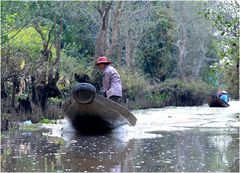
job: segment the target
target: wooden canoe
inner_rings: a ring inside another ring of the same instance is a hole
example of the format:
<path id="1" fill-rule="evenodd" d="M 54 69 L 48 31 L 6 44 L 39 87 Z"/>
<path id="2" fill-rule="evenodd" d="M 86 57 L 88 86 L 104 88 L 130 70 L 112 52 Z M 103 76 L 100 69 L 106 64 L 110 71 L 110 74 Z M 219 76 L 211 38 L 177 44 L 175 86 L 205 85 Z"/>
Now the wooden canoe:
<path id="1" fill-rule="evenodd" d="M 137 120 L 135 116 L 124 107 L 117 103 L 97 94 L 94 86 L 88 83 L 79 83 L 74 86 L 71 97 L 64 102 L 63 106 L 63 110 L 67 118 L 71 123 L 76 130 L 81 133 L 86 133 L 93 134 L 108 132 L 122 125 L 127 124 L 134 126 Z"/>
<path id="2" fill-rule="evenodd" d="M 217 95 L 214 95 L 208 98 L 208 103 L 209 107 L 227 107 L 230 105 L 228 103 L 220 99 Z"/>

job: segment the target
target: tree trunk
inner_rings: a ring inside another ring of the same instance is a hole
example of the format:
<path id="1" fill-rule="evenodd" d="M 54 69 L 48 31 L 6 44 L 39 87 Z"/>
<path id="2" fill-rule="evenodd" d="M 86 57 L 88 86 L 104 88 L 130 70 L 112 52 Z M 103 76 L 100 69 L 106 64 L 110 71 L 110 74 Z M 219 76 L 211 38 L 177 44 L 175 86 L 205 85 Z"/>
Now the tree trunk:
<path id="1" fill-rule="evenodd" d="M 237 67 L 238 81 L 239 81 L 238 84 L 238 89 L 239 93 L 238 91 L 238 97 L 240 101 L 240 71 L 239 64 L 240 58 L 237 62 Z"/>
<path id="2" fill-rule="evenodd" d="M 132 67 L 132 63 L 133 49 L 133 45 L 130 39 L 127 38 L 125 42 L 126 53 L 125 57 L 126 55 L 126 63 L 127 67 L 131 68 Z"/>
<path id="3" fill-rule="evenodd" d="M 36 31 L 38 32 L 42 39 L 43 45 L 43 49 L 41 52 L 42 54 L 39 64 L 41 64 L 40 68 L 37 71 L 36 80 L 35 78 L 34 85 L 35 89 L 33 89 L 36 93 L 38 106 L 40 106 L 42 111 L 42 115 L 46 115 L 45 114 L 47 111 L 47 103 L 48 93 L 47 86 L 50 80 L 51 81 L 53 77 L 53 66 L 50 58 L 52 55 L 49 45 L 50 37 L 50 30 L 48 36 L 48 40 L 41 28 L 37 22 L 35 22 L 34 25 Z"/>
<path id="4" fill-rule="evenodd" d="M 106 40 L 106 35 L 107 31 L 106 30 L 102 30 L 102 28 L 99 32 L 99 34 L 96 40 L 95 52 L 95 56 L 97 59 L 100 55 L 101 56 L 105 55 L 105 51 L 107 46 L 105 45 L 107 45 Z"/>
<path id="5" fill-rule="evenodd" d="M 102 2 L 102 6 L 100 8 L 98 5 L 98 10 L 101 16 L 101 23 L 98 36 L 97 37 L 95 47 L 95 58 L 102 56 L 106 54 L 107 44 L 107 36 L 108 22 L 109 12 L 112 2 L 110 2 L 106 3 Z"/>
<path id="6" fill-rule="evenodd" d="M 116 47 L 117 51 L 117 65 L 121 66 L 119 65 L 121 65 L 122 57 L 122 52 L 121 43 L 117 44 L 117 49 Z"/>
<path id="7" fill-rule="evenodd" d="M 61 51 L 61 39 L 63 30 L 62 15 L 59 19 L 59 31 L 56 29 L 55 33 L 56 31 L 56 59 L 55 63 L 56 65 L 55 80 L 57 82 L 59 78 L 60 69 L 60 65 Z"/>
<path id="8" fill-rule="evenodd" d="M 200 69 L 202 68 L 204 61 L 206 57 L 205 58 L 206 51 L 204 47 L 204 45 L 205 44 L 201 43 L 199 52 L 200 55 L 197 57 L 195 59 L 193 70 L 192 75 L 192 79 L 195 79 L 199 77 Z"/>
<path id="9" fill-rule="evenodd" d="M 111 57 L 116 46 L 116 43 L 119 30 L 119 18 L 121 14 L 121 6 L 122 2 L 120 1 L 117 2 L 117 7 L 115 13 L 114 11 L 113 23 L 112 32 L 112 36 L 111 40 L 112 40 L 111 44 L 108 49 L 106 55 L 107 57 Z"/>
<path id="10" fill-rule="evenodd" d="M 180 32 L 181 36 L 180 34 L 180 40 L 178 41 L 179 55 L 178 69 L 179 71 L 179 79 L 181 80 L 185 80 L 184 69 L 184 62 L 187 54 L 187 50 L 186 46 L 187 42 L 186 30 L 184 22 L 185 20 L 185 13 L 184 11 L 182 2 L 180 2 L 181 16 Z"/>
<path id="11" fill-rule="evenodd" d="M 186 40 L 180 40 L 179 43 L 179 59 L 178 63 L 179 75 L 179 79 L 183 80 L 185 79 L 184 72 L 184 60 L 186 56 Z"/>
<path id="12" fill-rule="evenodd" d="M 12 80 L 12 85 L 13 83 L 12 88 L 12 94 L 11 105 L 14 109 L 15 107 L 15 99 L 16 91 L 17 83 L 18 79 L 17 81 L 17 76 L 14 76 Z"/>

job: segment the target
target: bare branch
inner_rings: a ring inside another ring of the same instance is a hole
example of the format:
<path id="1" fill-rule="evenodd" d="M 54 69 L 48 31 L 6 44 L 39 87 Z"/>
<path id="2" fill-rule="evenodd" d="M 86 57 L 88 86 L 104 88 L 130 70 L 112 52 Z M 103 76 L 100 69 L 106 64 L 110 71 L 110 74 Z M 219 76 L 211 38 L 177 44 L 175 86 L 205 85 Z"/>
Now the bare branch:
<path id="1" fill-rule="evenodd" d="M 40 27 L 37 22 L 38 21 L 34 21 L 34 26 L 35 30 L 39 33 L 43 41 L 45 41 L 44 33 L 42 31 Z"/>

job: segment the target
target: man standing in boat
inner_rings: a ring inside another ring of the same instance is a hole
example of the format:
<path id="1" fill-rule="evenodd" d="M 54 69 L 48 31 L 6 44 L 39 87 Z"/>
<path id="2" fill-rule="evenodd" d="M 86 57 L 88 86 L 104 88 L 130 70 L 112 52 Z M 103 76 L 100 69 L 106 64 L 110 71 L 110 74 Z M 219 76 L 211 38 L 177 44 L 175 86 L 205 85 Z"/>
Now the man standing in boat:
<path id="1" fill-rule="evenodd" d="M 98 58 L 96 64 L 103 73 L 103 78 L 102 82 L 103 88 L 104 97 L 105 97 L 119 103 L 121 99 L 122 95 L 122 86 L 120 76 L 116 69 L 112 66 L 109 64 L 111 64 L 111 60 L 110 62 L 107 57 L 103 56 L 102 56 Z"/>

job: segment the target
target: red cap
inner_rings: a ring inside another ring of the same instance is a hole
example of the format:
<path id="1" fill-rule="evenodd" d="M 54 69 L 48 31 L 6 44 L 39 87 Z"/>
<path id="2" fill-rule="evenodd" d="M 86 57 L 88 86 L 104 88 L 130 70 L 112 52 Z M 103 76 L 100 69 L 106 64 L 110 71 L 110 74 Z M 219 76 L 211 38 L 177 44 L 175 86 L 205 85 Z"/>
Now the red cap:
<path id="1" fill-rule="evenodd" d="M 103 57 L 99 57 L 96 63 L 96 65 L 101 64 L 111 64 L 111 60 L 110 62 L 106 57 L 102 56 Z"/>

